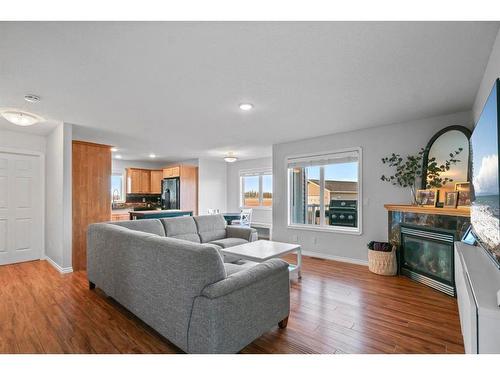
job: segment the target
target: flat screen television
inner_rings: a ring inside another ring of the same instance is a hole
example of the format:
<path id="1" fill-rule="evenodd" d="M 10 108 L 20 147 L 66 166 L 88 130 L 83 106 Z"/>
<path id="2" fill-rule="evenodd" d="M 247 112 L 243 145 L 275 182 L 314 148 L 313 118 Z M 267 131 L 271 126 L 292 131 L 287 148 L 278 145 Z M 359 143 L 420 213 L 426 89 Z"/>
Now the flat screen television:
<path id="1" fill-rule="evenodd" d="M 499 166 L 498 162 L 500 129 L 499 124 L 500 118 L 499 114 L 500 80 L 497 79 L 485 105 L 471 137 L 472 184 L 472 196 L 471 219 L 472 229 L 479 243 L 486 251 L 500 269 L 500 230 L 499 221 L 500 207 L 499 184 Z"/>

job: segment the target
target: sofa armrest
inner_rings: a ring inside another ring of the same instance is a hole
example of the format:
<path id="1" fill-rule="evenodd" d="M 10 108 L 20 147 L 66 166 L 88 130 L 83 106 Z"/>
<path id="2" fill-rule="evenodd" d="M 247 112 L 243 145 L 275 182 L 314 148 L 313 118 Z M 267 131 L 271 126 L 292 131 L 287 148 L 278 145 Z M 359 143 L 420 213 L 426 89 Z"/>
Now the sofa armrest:
<path id="1" fill-rule="evenodd" d="M 236 273 L 223 280 L 211 284 L 205 287 L 199 296 L 195 298 L 188 333 L 188 353 L 236 353 L 244 347 L 288 317 L 290 312 L 290 286 L 288 266 L 286 262 L 278 259 L 273 259 Z"/>
<path id="2" fill-rule="evenodd" d="M 257 232 L 256 229 L 248 227 L 238 226 L 227 226 L 226 229 L 226 237 L 229 238 L 239 238 L 244 239 L 250 242 L 254 241 L 257 236 Z"/>
<path id="3" fill-rule="evenodd" d="M 288 263 L 280 259 L 271 259 L 259 264 L 231 275 L 225 279 L 210 285 L 209 285 L 203 289 L 201 295 L 210 299 L 218 298 L 246 287 L 270 276 L 274 274 L 283 273 L 288 273 Z"/>

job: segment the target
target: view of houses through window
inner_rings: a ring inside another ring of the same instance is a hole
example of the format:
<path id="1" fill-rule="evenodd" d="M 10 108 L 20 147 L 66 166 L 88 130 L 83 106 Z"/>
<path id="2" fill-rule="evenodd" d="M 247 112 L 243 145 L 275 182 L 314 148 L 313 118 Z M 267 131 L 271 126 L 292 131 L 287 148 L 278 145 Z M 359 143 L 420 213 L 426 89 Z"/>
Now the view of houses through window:
<path id="1" fill-rule="evenodd" d="M 359 197 L 359 150 L 346 152 L 335 153 L 313 157 L 289 159 L 289 183 L 290 225 L 307 225 L 321 227 L 336 227 L 359 228 L 359 211 L 358 207 Z"/>

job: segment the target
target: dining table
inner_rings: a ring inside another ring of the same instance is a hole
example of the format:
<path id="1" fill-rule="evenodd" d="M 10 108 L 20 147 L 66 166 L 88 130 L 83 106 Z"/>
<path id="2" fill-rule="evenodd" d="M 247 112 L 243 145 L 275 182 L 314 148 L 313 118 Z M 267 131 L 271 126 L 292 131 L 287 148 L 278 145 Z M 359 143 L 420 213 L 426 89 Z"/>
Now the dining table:
<path id="1" fill-rule="evenodd" d="M 231 225 L 231 222 L 234 220 L 239 220 L 241 216 L 241 213 L 239 212 L 230 212 L 226 213 L 222 213 L 223 216 L 227 223 L 227 225 Z"/>

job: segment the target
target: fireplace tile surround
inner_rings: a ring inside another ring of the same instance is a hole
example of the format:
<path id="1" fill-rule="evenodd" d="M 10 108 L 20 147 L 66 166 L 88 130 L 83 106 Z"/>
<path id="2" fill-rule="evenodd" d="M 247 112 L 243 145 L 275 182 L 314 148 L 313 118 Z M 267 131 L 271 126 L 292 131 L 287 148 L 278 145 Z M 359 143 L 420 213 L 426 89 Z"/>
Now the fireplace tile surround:
<path id="1" fill-rule="evenodd" d="M 453 241 L 461 238 L 470 224 L 470 214 L 468 210 L 460 209 L 446 209 L 422 207 L 407 205 L 384 205 L 388 212 L 388 241 L 398 247 L 398 256 L 399 274 L 403 274 L 413 279 L 450 295 L 454 295 L 454 281 L 452 275 L 448 275 L 453 269 Z M 406 241 L 406 251 L 411 250 L 418 252 L 420 257 L 429 257 L 429 250 L 435 252 L 434 258 L 430 257 L 428 263 L 434 266 L 437 261 L 441 264 L 438 270 L 433 266 L 426 270 L 422 261 L 416 262 L 416 256 L 408 253 L 403 266 L 401 257 L 404 244 L 401 241 L 401 230 L 403 226 L 403 232 L 415 229 L 418 236 L 403 235 L 412 240 L 410 242 Z M 441 238 L 433 238 L 436 236 L 444 236 Z"/>

